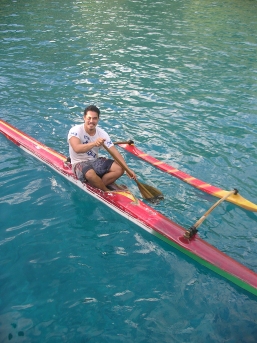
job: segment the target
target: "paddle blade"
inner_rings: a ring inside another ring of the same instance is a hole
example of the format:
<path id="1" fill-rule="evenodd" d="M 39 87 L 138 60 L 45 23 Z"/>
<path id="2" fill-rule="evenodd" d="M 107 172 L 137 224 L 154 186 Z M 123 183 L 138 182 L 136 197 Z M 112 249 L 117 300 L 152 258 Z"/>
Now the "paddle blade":
<path id="1" fill-rule="evenodd" d="M 154 187 L 146 184 L 143 184 L 143 185 L 155 198 L 164 199 L 164 196 L 162 192 Z"/>
<path id="2" fill-rule="evenodd" d="M 148 184 L 143 184 L 139 182 L 136 179 L 136 182 L 143 198 L 145 199 L 153 202 L 157 200 L 163 199 L 164 197 L 161 191 L 152 186 L 146 185 Z"/>

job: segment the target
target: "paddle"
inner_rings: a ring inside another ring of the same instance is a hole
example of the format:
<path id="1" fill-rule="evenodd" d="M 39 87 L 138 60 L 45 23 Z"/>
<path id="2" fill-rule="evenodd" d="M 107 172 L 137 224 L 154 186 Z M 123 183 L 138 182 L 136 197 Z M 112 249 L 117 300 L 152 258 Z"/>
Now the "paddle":
<path id="1" fill-rule="evenodd" d="M 184 235 L 185 238 L 190 239 L 194 237 L 194 236 L 198 231 L 197 229 L 207 217 L 218 205 L 224 201 L 230 196 L 233 194 L 237 195 L 238 191 L 239 190 L 235 189 L 230 191 L 224 196 L 224 197 L 220 199 L 212 206 L 211 206 L 209 210 L 205 212 L 205 214 L 192 226 L 187 230 L 186 231 Z"/>
<path id="2" fill-rule="evenodd" d="M 144 184 L 140 183 L 137 179 L 133 180 L 136 182 L 139 190 L 140 191 L 143 198 L 150 201 L 154 201 L 158 199 L 163 199 L 163 194 L 157 189 L 151 186 Z M 126 171 L 129 176 L 131 176 L 131 174 L 129 170 L 121 160 L 115 156 L 109 148 L 105 145 L 103 145 L 103 146 L 106 150 L 121 167 Z"/>

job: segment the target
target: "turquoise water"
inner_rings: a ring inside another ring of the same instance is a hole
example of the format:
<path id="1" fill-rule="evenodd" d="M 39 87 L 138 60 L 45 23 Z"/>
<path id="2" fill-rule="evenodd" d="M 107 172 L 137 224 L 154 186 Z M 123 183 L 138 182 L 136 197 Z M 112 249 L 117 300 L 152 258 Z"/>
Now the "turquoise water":
<path id="1" fill-rule="evenodd" d="M 200 179 L 225 189 L 237 188 L 244 197 L 257 203 L 256 169 L 257 125 L 257 42 L 256 1 L 191 1 L 83 1 L 18 1 L 2 0 L 0 11 L 1 118 L 60 152 L 67 154 L 66 134 L 73 124 L 81 122 L 84 106 L 93 103 L 102 108 L 101 124 L 115 140 L 133 139 L 140 149 Z M 1 135 L 0 140 L 1 167 L 0 230 L 1 277 L 0 328 L 1 342 L 234 342 L 257 342 L 257 315 L 256 298 L 196 263 L 90 197 L 47 167 L 15 146 Z M 217 208 L 199 228 L 201 237 L 257 273 L 257 215 L 227 203 Z M 136 172 L 140 181 L 154 185 L 165 193 L 165 200 L 155 208 L 187 229 L 217 200 L 123 152 L 128 163 Z M 124 176 L 122 180 L 139 197 L 136 185 Z"/>

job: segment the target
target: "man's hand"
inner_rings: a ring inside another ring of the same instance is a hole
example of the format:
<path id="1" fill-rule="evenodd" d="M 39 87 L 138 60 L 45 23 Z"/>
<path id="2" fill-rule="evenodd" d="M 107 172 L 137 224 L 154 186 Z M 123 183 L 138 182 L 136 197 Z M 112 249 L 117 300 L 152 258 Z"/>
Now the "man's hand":
<path id="1" fill-rule="evenodd" d="M 95 147 L 99 147 L 103 145 L 105 141 L 106 140 L 102 138 L 98 138 L 94 143 Z"/>
<path id="2" fill-rule="evenodd" d="M 126 171 L 127 176 L 132 179 L 135 180 L 136 180 L 136 175 L 133 170 L 129 169 L 129 175 Z"/>

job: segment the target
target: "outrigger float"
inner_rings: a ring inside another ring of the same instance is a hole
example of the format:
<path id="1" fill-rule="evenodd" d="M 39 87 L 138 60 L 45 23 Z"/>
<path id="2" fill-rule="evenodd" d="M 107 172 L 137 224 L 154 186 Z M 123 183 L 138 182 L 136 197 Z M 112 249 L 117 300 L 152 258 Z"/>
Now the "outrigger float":
<path id="1" fill-rule="evenodd" d="M 192 176 L 170 165 L 155 158 L 144 152 L 138 148 L 136 146 L 132 140 L 130 140 L 123 142 L 114 143 L 123 149 L 128 152 L 159 169 L 181 180 L 198 189 L 215 197 L 222 198 L 229 195 L 226 200 L 238 206 L 250 211 L 257 212 L 257 205 L 246 199 L 237 193 L 235 194 L 229 194 L 229 191 L 227 191 L 207 183 Z"/>
<path id="2" fill-rule="evenodd" d="M 70 165 L 67 161 L 66 157 L 36 140 L 25 133 L 4 121 L 0 119 L 0 132 L 19 147 L 45 164 L 80 188 L 118 213 L 147 231 L 152 234 L 161 239 L 201 264 L 247 291 L 257 296 L 257 274 L 200 238 L 197 233 L 197 228 L 209 213 L 221 202 L 229 198 L 233 194 L 235 198 L 239 196 L 234 190 L 224 196 L 194 225 L 190 229 L 186 230 L 149 206 L 135 197 L 128 189 L 118 189 L 116 191 L 108 192 L 104 192 L 85 183 L 80 182 L 73 173 Z"/>

